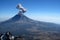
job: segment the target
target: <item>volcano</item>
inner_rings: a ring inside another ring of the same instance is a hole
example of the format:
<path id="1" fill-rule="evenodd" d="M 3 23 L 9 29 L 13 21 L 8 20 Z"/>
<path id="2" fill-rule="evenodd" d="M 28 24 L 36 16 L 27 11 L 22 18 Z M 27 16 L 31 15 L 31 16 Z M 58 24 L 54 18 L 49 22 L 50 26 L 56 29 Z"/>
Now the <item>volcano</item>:
<path id="1" fill-rule="evenodd" d="M 27 29 L 33 28 L 34 30 L 34 28 L 38 30 L 51 31 L 60 31 L 58 28 L 60 27 L 60 25 L 55 24 L 53 23 L 43 22 L 39 21 L 41 22 L 33 20 L 29 18 L 22 14 L 20 15 L 18 14 L 16 15 L 10 19 L 4 22 L 0 23 L 0 32 L 4 32 L 9 31 L 14 33 L 15 32 L 16 33 L 21 33 L 25 31 L 27 31 Z M 20 32 L 20 31 L 21 31 L 22 32 Z"/>
<path id="2" fill-rule="evenodd" d="M 10 19 L 1 23 L 0 24 L 0 33 L 4 33 L 9 31 L 10 32 L 14 35 L 16 36 L 19 35 L 25 35 L 25 37 L 28 37 L 29 34 L 29 37 L 31 40 L 30 36 L 32 35 L 38 35 L 38 33 L 42 32 L 40 33 L 53 32 L 59 32 L 60 30 L 60 25 L 52 23 L 45 22 L 37 21 L 31 19 L 22 14 L 20 15 L 18 14 L 16 15 Z M 45 33 L 45 35 L 46 35 L 46 34 Z M 34 36 L 32 36 L 32 37 L 33 37 Z"/>

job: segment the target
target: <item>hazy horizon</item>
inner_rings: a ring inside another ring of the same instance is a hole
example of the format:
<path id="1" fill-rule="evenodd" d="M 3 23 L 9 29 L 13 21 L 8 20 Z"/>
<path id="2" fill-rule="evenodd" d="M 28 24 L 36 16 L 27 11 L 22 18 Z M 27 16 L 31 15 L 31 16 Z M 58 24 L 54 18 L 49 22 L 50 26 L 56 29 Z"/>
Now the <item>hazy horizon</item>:
<path id="1" fill-rule="evenodd" d="M 42 21 L 55 23 L 60 24 L 60 0 L 0 0 L 0 21 L 9 19 L 10 18 L 14 16 L 18 13 L 18 10 L 16 9 L 16 5 L 20 3 L 27 9 L 27 12 L 23 15 L 25 15 L 30 18 L 38 21 Z"/>

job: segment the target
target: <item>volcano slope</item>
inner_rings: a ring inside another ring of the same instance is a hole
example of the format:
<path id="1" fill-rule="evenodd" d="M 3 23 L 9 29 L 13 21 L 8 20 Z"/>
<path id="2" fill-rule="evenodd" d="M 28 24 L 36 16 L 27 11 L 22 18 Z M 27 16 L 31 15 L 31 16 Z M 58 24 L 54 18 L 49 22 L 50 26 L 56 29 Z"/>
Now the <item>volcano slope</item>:
<path id="1" fill-rule="evenodd" d="M 14 35 L 16 36 L 20 35 L 18 36 L 24 36 L 25 40 L 60 40 L 60 25 L 52 23 L 45 22 L 37 21 L 31 19 L 22 14 L 20 15 L 16 14 L 18 15 L 16 15 L 10 19 L 6 21 L 0 23 L 0 33 L 4 33 L 9 31 L 10 32 Z"/>

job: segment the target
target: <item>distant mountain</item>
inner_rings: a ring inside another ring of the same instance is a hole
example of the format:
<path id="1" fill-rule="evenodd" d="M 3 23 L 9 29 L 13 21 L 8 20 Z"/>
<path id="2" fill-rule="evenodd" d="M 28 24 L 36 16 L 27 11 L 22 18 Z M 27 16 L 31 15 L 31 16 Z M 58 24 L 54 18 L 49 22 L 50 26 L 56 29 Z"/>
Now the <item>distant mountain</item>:
<path id="1" fill-rule="evenodd" d="M 40 40 L 41 39 L 41 40 L 44 40 L 44 39 L 42 39 L 42 38 L 47 37 L 49 35 L 49 36 L 52 35 L 53 33 L 57 33 L 60 32 L 60 25 L 57 24 L 54 24 L 55 23 L 41 22 L 41 21 L 36 21 L 29 18 L 22 14 L 20 15 L 19 14 L 15 15 L 15 16 L 8 20 L 0 23 L 0 31 L 1 33 L 5 33 L 5 32 L 10 31 L 12 34 L 17 36 L 17 35 L 21 35 L 26 37 L 26 40 L 33 40 L 34 38 L 38 40 L 39 39 Z M 47 38 L 45 38 L 45 40 L 47 40 Z M 50 39 L 53 40 L 53 39 L 51 39 L 51 38 L 49 39 L 50 40 Z M 41 34 L 42 36 L 40 36 Z M 42 37 L 42 38 L 39 37 Z M 49 33 L 49 32 L 51 32 Z M 51 33 L 52 33 L 52 34 Z M 38 35 L 39 35 L 39 36 Z M 44 36 L 45 35 L 45 36 Z M 60 36 L 59 36 L 60 37 Z M 40 38 L 40 39 L 39 38 Z"/>

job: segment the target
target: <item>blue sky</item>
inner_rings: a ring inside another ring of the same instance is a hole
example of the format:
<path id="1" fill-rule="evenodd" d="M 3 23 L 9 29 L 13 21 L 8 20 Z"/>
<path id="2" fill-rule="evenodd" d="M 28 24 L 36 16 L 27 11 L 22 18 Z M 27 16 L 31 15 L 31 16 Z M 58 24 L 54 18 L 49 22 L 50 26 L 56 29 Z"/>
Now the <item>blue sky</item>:
<path id="1" fill-rule="evenodd" d="M 55 23 L 60 24 L 60 0 L 0 0 L 0 21 L 9 19 L 10 18 L 14 16 L 18 13 L 18 10 L 16 9 L 16 5 L 20 3 L 27 9 L 27 12 L 23 15 L 25 15 L 30 18 L 35 20 L 42 21 Z"/>

